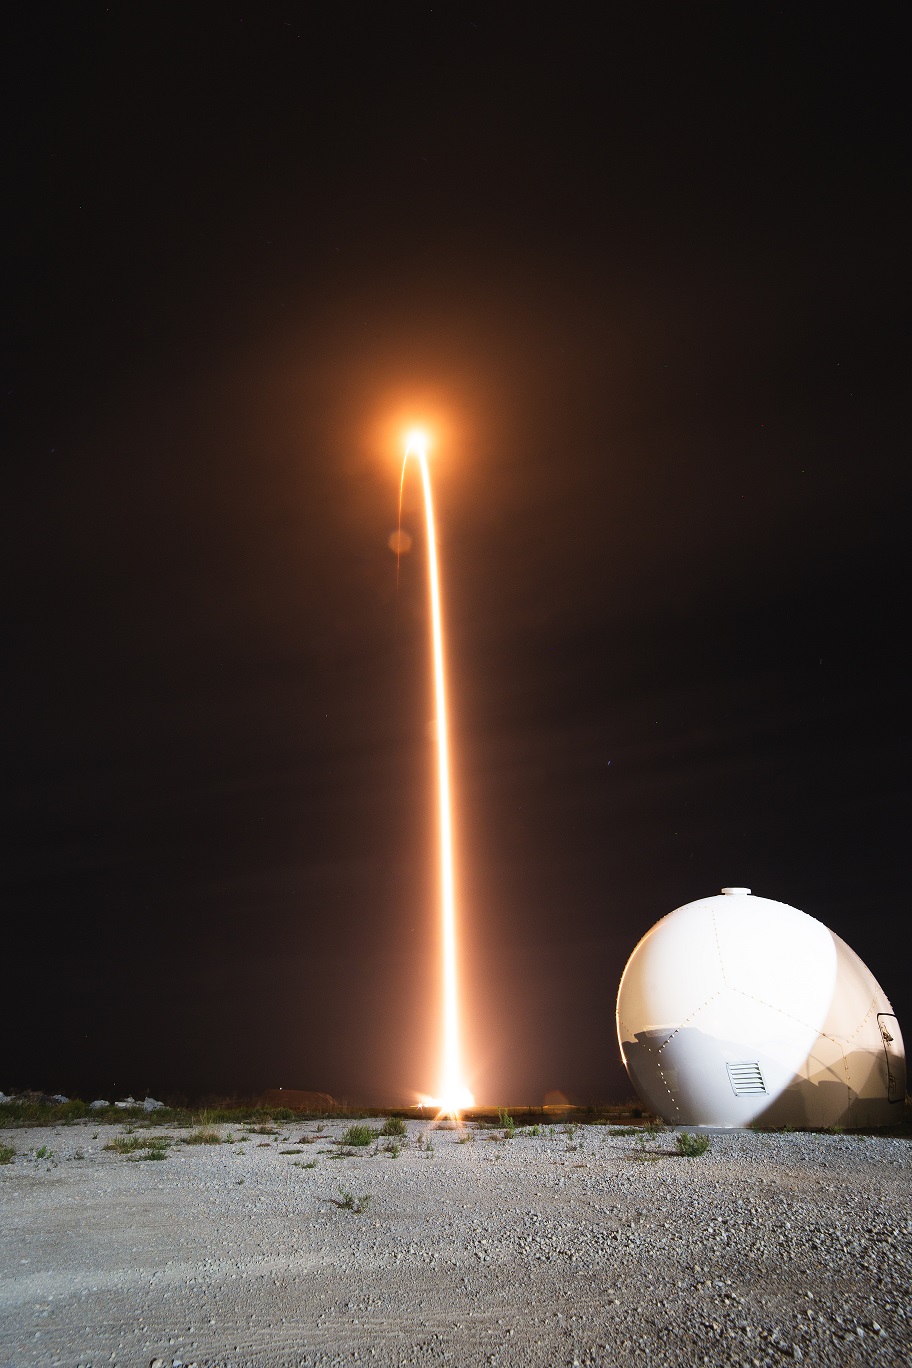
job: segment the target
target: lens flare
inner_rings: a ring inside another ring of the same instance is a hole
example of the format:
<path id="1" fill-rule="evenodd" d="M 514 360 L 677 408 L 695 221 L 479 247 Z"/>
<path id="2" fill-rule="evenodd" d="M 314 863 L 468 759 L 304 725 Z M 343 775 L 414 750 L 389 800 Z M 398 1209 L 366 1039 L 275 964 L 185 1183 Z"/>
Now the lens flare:
<path id="1" fill-rule="evenodd" d="M 436 717 L 438 798 L 440 841 L 440 875 L 443 965 L 442 980 L 442 1042 L 438 1097 L 423 1100 L 439 1109 L 439 1115 L 458 1119 L 461 1111 L 474 1105 L 474 1099 L 463 1077 L 461 1060 L 452 830 L 452 810 L 449 768 L 449 745 L 437 548 L 431 485 L 427 458 L 428 438 L 423 431 L 415 429 L 408 434 L 400 484 L 400 500 L 408 460 L 412 456 L 419 465 L 425 506 L 432 627 L 432 648 Z"/>

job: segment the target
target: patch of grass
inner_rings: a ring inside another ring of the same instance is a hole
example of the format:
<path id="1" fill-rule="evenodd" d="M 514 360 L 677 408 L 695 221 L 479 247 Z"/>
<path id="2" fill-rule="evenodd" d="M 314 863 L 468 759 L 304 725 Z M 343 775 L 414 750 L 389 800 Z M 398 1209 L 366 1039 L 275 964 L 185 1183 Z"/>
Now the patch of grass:
<path id="1" fill-rule="evenodd" d="M 612 1127 L 608 1128 L 606 1137 L 631 1137 L 641 1134 L 641 1128 L 637 1127 Z"/>
<path id="2" fill-rule="evenodd" d="M 306 1135 L 302 1135 L 296 1143 L 299 1145 L 309 1145 L 317 1143 L 316 1138 Z"/>
<path id="3" fill-rule="evenodd" d="M 504 1139 L 513 1139 L 515 1132 L 515 1122 L 512 1116 L 504 1109 L 498 1109 L 498 1123 L 503 1130 L 504 1134 Z"/>
<path id="4" fill-rule="evenodd" d="M 186 1128 L 230 1124 L 236 1129 L 242 1126 L 273 1126 L 277 1123 L 318 1122 L 317 1131 L 322 1132 L 328 1119 L 346 1118 L 352 1120 L 364 1115 L 364 1111 L 335 1108 L 330 1111 L 299 1112 L 286 1107 L 266 1107 L 257 1102 L 220 1098 L 202 1099 L 200 1103 L 192 1104 L 180 1100 L 149 1112 L 145 1111 L 141 1101 L 130 1107 L 117 1107 L 113 1101 L 97 1109 L 77 1097 L 60 1104 L 45 1099 L 40 1094 L 24 1093 L 0 1104 L 0 1129 L 48 1127 L 90 1119 L 95 1126 L 114 1124 L 118 1126 L 129 1120 L 153 1128 Z"/>
<path id="5" fill-rule="evenodd" d="M 171 1137 L 163 1136 L 141 1136 L 132 1134 L 115 1137 L 103 1147 L 137 1160 L 161 1160 L 166 1157 L 167 1151 L 172 1142 Z"/>
<path id="6" fill-rule="evenodd" d="M 91 1110 L 87 1103 L 75 1097 L 60 1105 L 61 1118 L 65 1124 L 70 1124 L 76 1120 L 81 1119 L 89 1115 Z"/>
<path id="7" fill-rule="evenodd" d="M 203 1126 L 229 1123 L 233 1125 L 262 1123 L 267 1124 L 271 1122 L 274 1115 L 272 1111 L 257 1107 L 223 1107 L 211 1106 L 200 1110 L 166 1109 L 149 1113 L 153 1124 L 158 1124 L 158 1117 L 167 1120 L 169 1115 L 181 1117 L 181 1124 Z"/>
<path id="8" fill-rule="evenodd" d="M 216 1130 L 206 1127 L 194 1131 L 183 1139 L 183 1143 L 190 1145 L 215 1144 L 221 1144 L 221 1138 Z"/>
<path id="9" fill-rule="evenodd" d="M 147 1140 L 142 1137 L 130 1134 L 113 1137 L 111 1141 L 105 1144 L 104 1149 L 122 1154 L 131 1154 L 147 1146 Z"/>
<path id="10" fill-rule="evenodd" d="M 47 1145 L 43 1145 L 36 1150 L 36 1159 L 50 1159 L 54 1156 L 52 1151 Z"/>
<path id="11" fill-rule="evenodd" d="M 663 1152 L 652 1150 L 651 1145 L 653 1134 L 644 1128 L 637 1132 L 636 1138 L 638 1149 L 633 1153 L 633 1158 L 639 1162 L 656 1162 L 663 1157 Z"/>
<path id="12" fill-rule="evenodd" d="M 365 1147 L 371 1144 L 375 1138 L 375 1133 L 370 1126 L 363 1124 L 355 1124 L 349 1127 L 338 1142 L 341 1146 Z"/>
<path id="13" fill-rule="evenodd" d="M 16 1152 L 15 1147 L 3 1144 L 0 1144 L 0 1165 L 10 1164 L 13 1162 Z"/>
<path id="14" fill-rule="evenodd" d="M 476 1139 L 475 1132 L 473 1129 L 467 1129 L 458 1137 L 457 1142 L 459 1144 L 474 1143 Z"/>
<path id="15" fill-rule="evenodd" d="M 88 1113 L 88 1107 L 77 1098 L 62 1104 L 41 1102 L 25 1098 L 0 1103 L 0 1128 L 11 1128 L 49 1126 L 69 1123 Z"/>
<path id="16" fill-rule="evenodd" d="M 686 1132 L 677 1134 L 676 1141 L 677 1152 L 682 1156 L 695 1157 L 705 1154 L 710 1147 L 710 1136 L 703 1134 L 694 1134 Z"/>
<path id="17" fill-rule="evenodd" d="M 407 1129 L 404 1119 L 400 1117 L 389 1117 L 380 1129 L 378 1133 L 380 1136 L 401 1137 L 406 1135 Z"/>
<path id="18" fill-rule="evenodd" d="M 387 1154 L 394 1159 L 398 1157 L 402 1150 L 402 1146 L 395 1140 L 389 1140 L 382 1148 L 382 1152 Z"/>
<path id="19" fill-rule="evenodd" d="M 340 1199 L 334 1199 L 336 1204 L 340 1209 L 349 1210 L 357 1214 L 362 1214 L 366 1212 L 372 1200 L 371 1194 L 367 1194 L 357 1197 L 351 1192 L 340 1188 Z"/>
<path id="20" fill-rule="evenodd" d="M 267 1123 L 247 1127 L 247 1130 L 251 1133 L 265 1135 L 274 1135 L 279 1133 L 276 1127 Z"/>
<path id="21" fill-rule="evenodd" d="M 574 1123 L 567 1123 L 562 1128 L 563 1133 L 569 1141 L 572 1141 L 578 1130 L 578 1126 Z"/>
<path id="22" fill-rule="evenodd" d="M 298 1161 L 292 1165 L 306 1169 L 314 1169 L 317 1165 L 317 1160 L 315 1159 L 306 1163 Z"/>
<path id="23" fill-rule="evenodd" d="M 434 1144 L 429 1132 L 423 1132 L 418 1138 L 416 1143 L 418 1148 L 424 1152 L 429 1154 L 434 1152 Z"/>

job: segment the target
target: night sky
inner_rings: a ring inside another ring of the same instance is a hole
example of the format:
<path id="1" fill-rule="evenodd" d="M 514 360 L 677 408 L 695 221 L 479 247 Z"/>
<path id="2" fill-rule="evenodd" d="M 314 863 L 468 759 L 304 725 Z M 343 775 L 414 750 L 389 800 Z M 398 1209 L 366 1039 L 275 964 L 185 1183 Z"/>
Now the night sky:
<path id="1" fill-rule="evenodd" d="M 467 1071 L 480 1102 L 539 1103 L 550 1088 L 583 1102 L 630 1097 L 613 1025 L 617 981 L 638 937 L 673 907 L 733 883 L 802 908 L 842 935 L 872 968 L 909 1032 L 908 773 L 909 214 L 904 6 L 664 6 L 275 5 L 22 6 L 6 36 L 5 263 L 8 287 L 2 554 L 3 1026 L 0 1085 L 89 1095 L 247 1093 L 274 1086 L 320 1089 L 349 1100 L 406 1101 L 437 1083 L 438 994 L 432 705 L 420 484 L 408 481 L 402 522 L 415 539 L 396 586 L 395 531 L 402 428 L 417 419 L 432 427 L 456 781 Z"/>

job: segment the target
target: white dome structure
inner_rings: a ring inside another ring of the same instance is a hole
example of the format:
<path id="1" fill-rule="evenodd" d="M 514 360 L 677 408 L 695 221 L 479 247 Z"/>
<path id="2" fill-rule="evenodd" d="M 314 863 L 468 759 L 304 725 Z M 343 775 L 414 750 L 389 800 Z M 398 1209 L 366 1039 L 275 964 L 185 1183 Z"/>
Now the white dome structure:
<path id="1" fill-rule="evenodd" d="M 648 1107 L 670 1124 L 740 1127 L 756 1122 L 771 1127 L 890 1126 L 900 1121 L 906 1078 L 903 1040 L 890 1003 L 870 971 L 846 943 L 815 919 L 783 903 L 750 895 L 748 888 L 724 888 L 721 894 L 685 904 L 658 922 L 637 945 L 622 975 L 617 1002 L 617 1030 L 622 1056 L 633 1085 Z"/>

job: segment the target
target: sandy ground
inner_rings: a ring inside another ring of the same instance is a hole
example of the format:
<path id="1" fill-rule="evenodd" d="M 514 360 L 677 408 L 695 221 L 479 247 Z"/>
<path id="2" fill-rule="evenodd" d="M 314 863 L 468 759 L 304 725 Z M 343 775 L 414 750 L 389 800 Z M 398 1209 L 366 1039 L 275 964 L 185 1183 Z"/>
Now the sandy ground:
<path id="1" fill-rule="evenodd" d="M 16 1145 L 16 1159 L 0 1168 L 0 1360 L 3 1365 L 191 1365 L 201 1368 L 353 1363 L 474 1365 L 653 1364 L 907 1364 L 912 1361 L 912 1142 L 901 1139 L 737 1133 L 714 1135 L 707 1156 L 679 1158 L 672 1133 L 651 1142 L 659 1158 L 641 1154 L 637 1140 L 598 1126 L 499 1141 L 411 1124 L 398 1156 L 370 1148 L 339 1159 L 332 1143 L 349 1123 L 310 1123 L 212 1145 L 174 1144 L 164 1162 L 138 1160 L 103 1148 L 122 1127 L 84 1125 L 0 1132 L 0 1143 Z M 345 1192 L 372 1198 L 362 1213 L 340 1206 Z"/>

